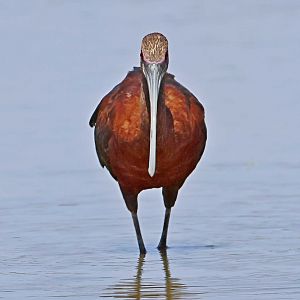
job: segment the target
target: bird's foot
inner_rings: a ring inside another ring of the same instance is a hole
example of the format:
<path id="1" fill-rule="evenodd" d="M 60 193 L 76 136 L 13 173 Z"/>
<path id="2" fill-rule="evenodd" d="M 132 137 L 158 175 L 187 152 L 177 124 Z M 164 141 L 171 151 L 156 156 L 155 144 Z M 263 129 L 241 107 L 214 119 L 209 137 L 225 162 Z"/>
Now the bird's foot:
<path id="1" fill-rule="evenodd" d="M 157 247 L 158 250 L 161 251 L 166 251 L 168 247 L 166 244 L 166 242 L 160 242 L 158 246 Z"/>
<path id="2" fill-rule="evenodd" d="M 140 247 L 140 255 L 145 255 L 147 252 L 145 247 Z"/>

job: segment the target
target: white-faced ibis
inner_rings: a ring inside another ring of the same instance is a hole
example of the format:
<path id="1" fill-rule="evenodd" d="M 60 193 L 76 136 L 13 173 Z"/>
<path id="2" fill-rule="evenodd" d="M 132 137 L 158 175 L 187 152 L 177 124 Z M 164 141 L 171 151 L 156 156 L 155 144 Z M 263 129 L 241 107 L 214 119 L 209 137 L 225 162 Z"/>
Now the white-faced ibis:
<path id="1" fill-rule="evenodd" d="M 162 250 L 166 249 L 167 233 L 171 209 L 175 203 L 178 192 L 189 175 L 195 168 L 201 157 L 205 147 L 207 134 L 204 118 L 204 108 L 193 94 L 175 80 L 174 76 L 166 72 L 169 60 L 168 53 L 168 42 L 165 36 L 159 33 L 152 33 L 145 36 L 142 41 L 140 57 L 141 61 L 139 68 L 135 68 L 127 74 L 124 80 L 103 98 L 90 119 L 90 127 L 95 126 L 94 136 L 97 154 L 102 167 L 106 167 L 118 183 L 127 207 L 132 215 L 141 254 L 146 252 L 140 229 L 137 213 L 138 207 L 138 194 L 145 189 L 162 188 L 164 204 L 166 208 L 163 229 L 158 248 Z"/>

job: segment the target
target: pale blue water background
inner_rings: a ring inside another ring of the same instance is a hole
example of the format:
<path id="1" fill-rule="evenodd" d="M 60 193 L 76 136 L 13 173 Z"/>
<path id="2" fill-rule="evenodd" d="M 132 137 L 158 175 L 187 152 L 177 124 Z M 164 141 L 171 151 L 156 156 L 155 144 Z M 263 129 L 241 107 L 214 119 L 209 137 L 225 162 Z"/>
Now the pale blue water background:
<path id="1" fill-rule="evenodd" d="M 300 43 L 300 2 L 291 0 L 221 1 L 45 1 L 0 1 L 0 291 L 0 299 L 50 299 L 55 298 L 90 299 L 300 299 Z M 123 78 L 128 70 L 139 63 L 140 38 L 151 31 L 161 31 L 168 37 L 170 46 L 170 71 L 201 100 L 207 111 L 208 143 L 202 162 L 182 189 L 171 217 L 168 258 L 163 260 L 155 248 L 160 236 L 164 210 L 159 190 L 141 193 L 139 216 L 148 253 L 144 259 L 139 258 L 132 222 L 116 184 L 106 171 L 99 168 L 93 142 L 93 132 L 88 126 L 88 120 L 101 97 Z"/>

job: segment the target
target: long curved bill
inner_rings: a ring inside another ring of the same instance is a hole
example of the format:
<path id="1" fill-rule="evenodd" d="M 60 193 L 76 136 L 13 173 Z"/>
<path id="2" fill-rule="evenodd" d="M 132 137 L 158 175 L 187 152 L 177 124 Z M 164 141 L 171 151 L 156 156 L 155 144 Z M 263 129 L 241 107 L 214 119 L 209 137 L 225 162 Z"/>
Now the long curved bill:
<path id="1" fill-rule="evenodd" d="M 145 76 L 147 81 L 149 93 L 150 103 L 150 146 L 149 157 L 148 172 L 151 177 L 153 177 L 155 173 L 156 167 L 156 144 L 157 122 L 157 108 L 158 98 L 161 80 L 164 75 L 161 68 L 158 64 L 152 63 L 154 64 L 149 64 L 145 66 Z"/>

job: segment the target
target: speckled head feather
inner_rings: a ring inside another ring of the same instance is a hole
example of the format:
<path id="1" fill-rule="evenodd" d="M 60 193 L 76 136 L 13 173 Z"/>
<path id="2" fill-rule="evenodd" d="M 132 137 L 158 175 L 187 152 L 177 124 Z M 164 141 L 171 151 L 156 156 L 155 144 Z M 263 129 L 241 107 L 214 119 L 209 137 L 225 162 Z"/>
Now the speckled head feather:
<path id="1" fill-rule="evenodd" d="M 143 38 L 141 48 L 142 56 L 145 61 L 149 63 L 160 63 L 164 61 L 166 57 L 166 54 L 168 50 L 168 42 L 165 36 L 160 33 L 150 33 Z"/>

